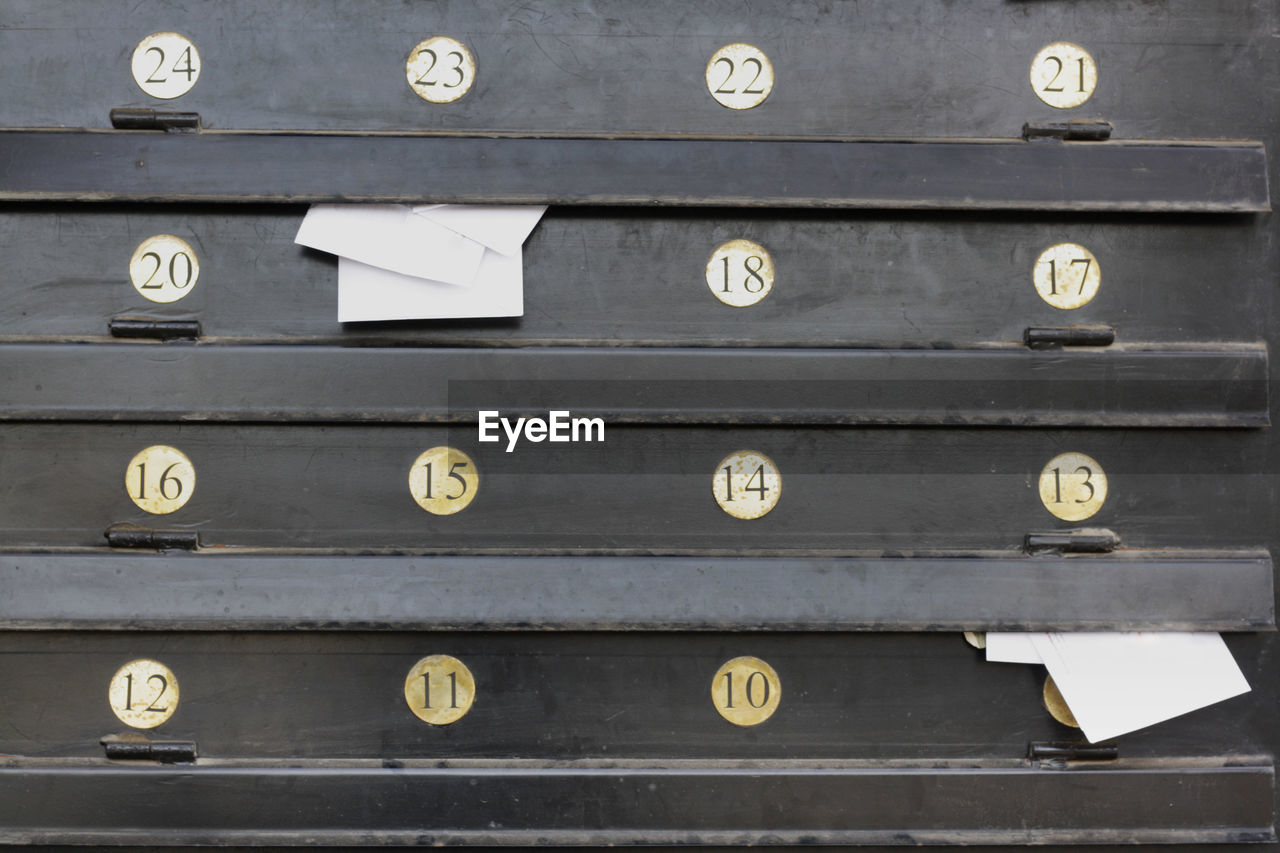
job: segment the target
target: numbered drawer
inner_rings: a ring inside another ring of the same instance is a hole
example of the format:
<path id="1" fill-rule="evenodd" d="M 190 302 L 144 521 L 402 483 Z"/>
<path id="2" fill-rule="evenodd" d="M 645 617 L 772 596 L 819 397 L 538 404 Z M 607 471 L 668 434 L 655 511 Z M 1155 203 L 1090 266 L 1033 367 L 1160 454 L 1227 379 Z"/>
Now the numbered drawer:
<path id="1" fill-rule="evenodd" d="M 787 549 L 794 552 L 975 549 L 1022 550 L 1029 534 L 1088 527 L 1109 529 L 1130 548 L 1237 548 L 1266 546 L 1273 530 L 1273 479 L 1264 432 L 855 429 L 707 427 L 629 427 L 554 418 L 539 429 L 527 423 L 514 441 L 495 427 L 482 442 L 475 427 L 271 426 L 176 424 L 8 424 L 0 428 L 0 544 L 11 549 L 38 546 L 100 547 L 107 527 L 128 522 L 152 529 L 196 532 L 202 545 L 466 552 L 485 550 L 694 553 Z"/>
<path id="2" fill-rule="evenodd" d="M 101 340 L 128 319 L 174 324 L 206 341 L 432 344 L 662 344 L 676 346 L 965 346 L 1024 343 L 1029 329 L 1093 326 L 1110 328 L 1118 345 L 1257 341 L 1264 339 L 1270 277 L 1268 220 L 1065 214 L 1032 219 L 977 212 L 963 218 L 933 214 L 863 215 L 831 212 L 669 211 L 551 208 L 524 246 L 522 318 L 339 324 L 337 260 L 294 243 L 304 207 L 8 205 L 0 214 L 0 289 L 9 308 L 0 319 L 0 335 L 25 339 Z"/>
<path id="3" fill-rule="evenodd" d="M 207 128 L 738 134 L 977 137 L 1015 135 L 1028 120 L 1083 116 L 1114 119 L 1127 133 L 1201 138 L 1254 136 L 1274 119 L 1256 103 L 1278 83 L 1267 35 L 1277 24 L 1272 3 L 1206 5 L 1188 0 L 1167 0 L 1138 7 L 1098 7 L 1082 17 L 1071 2 L 1036 3 L 1012 18 L 997 0 L 968 4 L 962 12 L 925 1 L 850 7 L 809 0 L 780 7 L 730 0 L 690 8 L 676 1 L 561 4 L 527 13 L 496 2 L 437 5 L 427 12 L 390 0 L 359 5 L 291 0 L 265 18 L 254 0 L 192 6 L 173 0 L 90 2 L 86 0 L 5 0 L 7 27 L 0 37 L 0 72 L 8 86 L 0 126 L 108 128 L 112 108 L 141 107 L 197 114 Z"/>
<path id="4" fill-rule="evenodd" d="M 9 756 L 103 758 L 103 741 L 188 742 L 200 761 L 240 758 L 651 760 L 767 759 L 826 760 L 1023 759 L 1029 742 L 1083 742 L 1080 732 L 1057 721 L 1044 704 L 1045 670 L 1039 666 L 989 663 L 958 634 L 733 633 L 178 633 L 7 632 L 0 667 L 6 684 L 22 686 L 0 695 L 0 752 Z M 1277 699 L 1269 661 L 1275 635 L 1228 635 L 1228 640 L 1254 691 L 1114 740 L 1123 758 L 1246 756 L 1267 751 L 1271 734 L 1257 714 Z"/>
<path id="5" fill-rule="evenodd" d="M 23 687 L 0 694 L 0 786 L 5 840 L 68 843 L 391 843 L 509 844 L 720 843 L 888 843 L 910 832 L 915 843 L 1243 842 L 1272 839 L 1274 768 L 1251 710 L 1276 700 L 1260 664 L 1274 638 L 1232 638 L 1260 691 L 1123 738 L 1117 759 L 1065 768 L 1035 750 L 1071 734 L 1042 707 L 1042 672 L 986 663 L 956 635 L 546 634 L 221 635 L 133 634 L 10 634 L 1 664 L 6 683 Z"/>

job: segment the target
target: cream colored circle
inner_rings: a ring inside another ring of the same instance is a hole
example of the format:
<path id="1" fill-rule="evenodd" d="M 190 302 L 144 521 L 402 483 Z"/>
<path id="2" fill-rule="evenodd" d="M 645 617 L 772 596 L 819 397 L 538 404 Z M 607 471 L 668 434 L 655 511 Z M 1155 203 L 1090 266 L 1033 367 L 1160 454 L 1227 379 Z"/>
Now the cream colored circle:
<path id="1" fill-rule="evenodd" d="M 986 632 L 965 631 L 963 634 L 965 641 L 974 648 L 981 650 L 986 649 Z"/>
<path id="2" fill-rule="evenodd" d="M 180 696 L 179 685 L 175 675 L 168 667 L 157 661 L 149 659 L 136 659 L 125 664 L 113 675 L 108 690 L 109 704 L 116 717 L 133 728 L 146 729 L 157 727 L 171 718 L 177 708 Z"/>
<path id="3" fill-rule="evenodd" d="M 165 445 L 154 445 L 146 448 L 135 455 L 127 467 L 124 480 L 126 491 L 133 502 L 146 512 L 159 515 L 168 514 L 178 510 L 190 500 L 196 484 L 194 466 L 188 457 L 176 448 Z"/>
<path id="4" fill-rule="evenodd" d="M 160 99 L 173 99 L 188 93 L 198 80 L 201 69 L 200 56 L 194 44 L 185 36 L 175 32 L 156 32 L 143 38 L 134 50 L 131 61 L 131 72 L 136 83 L 147 95 Z"/>
<path id="5" fill-rule="evenodd" d="M 1068 452 L 1055 457 L 1046 464 L 1039 477 L 1039 492 L 1042 502 L 1048 511 L 1058 518 L 1069 521 L 1080 521 L 1090 518 L 1098 512 L 1105 502 L 1108 490 L 1108 483 L 1106 475 L 1099 463 L 1087 455 L 1074 452 Z"/>
<path id="6" fill-rule="evenodd" d="M 766 662 L 756 657 L 744 656 L 729 660 L 717 670 L 711 685 L 711 696 L 713 704 L 723 718 L 738 726 L 753 726 L 764 722 L 774 714 L 780 704 L 781 686 L 777 672 Z"/>
<path id="7" fill-rule="evenodd" d="M 1051 676 L 1046 676 L 1042 692 L 1042 700 L 1045 708 L 1056 721 L 1063 725 L 1074 728 L 1079 728 L 1079 725 L 1056 684 Z"/>
<path id="8" fill-rule="evenodd" d="M 129 261 L 129 273 L 131 282 L 140 295 L 153 302 L 170 303 L 181 299 L 193 290 L 199 275 L 199 262 L 193 249 L 185 240 L 169 234 L 161 234 L 147 238 L 137 248 Z"/>
<path id="9" fill-rule="evenodd" d="M 418 456 L 410 470 L 408 480 L 411 493 L 416 503 L 423 509 L 435 515 L 450 515 L 464 510 L 475 498 L 478 487 L 478 473 L 472 459 L 462 451 L 446 446 L 438 446 L 429 449 Z"/>
<path id="10" fill-rule="evenodd" d="M 1088 100 L 1096 88 L 1098 80 L 1098 68 L 1092 56 L 1080 46 L 1069 42 L 1055 42 L 1041 49 L 1033 59 L 1030 70 L 1030 83 L 1037 96 L 1046 104 L 1061 109 L 1076 107 Z"/>
<path id="11" fill-rule="evenodd" d="M 432 103 L 449 103 L 459 100 L 471 89 L 476 77 L 476 63 L 473 55 L 467 46 L 458 40 L 444 36 L 434 36 L 420 42 L 411 50 L 406 61 L 406 75 L 409 87 L 421 98 Z"/>
<path id="12" fill-rule="evenodd" d="M 713 295 L 723 303 L 735 307 L 748 307 L 761 301 L 771 292 L 775 279 L 775 269 L 772 257 L 762 245 L 747 239 L 734 239 L 718 245 L 708 260 L 705 271 L 706 282 Z"/>
<path id="13" fill-rule="evenodd" d="M 736 518 L 747 520 L 760 518 L 770 512 L 779 502 L 782 486 L 780 472 L 771 459 L 761 453 L 746 450 L 733 453 L 721 460 L 714 473 L 712 483 L 713 495 L 718 505 L 727 513 Z"/>
<path id="14" fill-rule="evenodd" d="M 442 726 L 455 722 L 467 714 L 473 705 L 475 696 L 475 682 L 471 671 L 457 658 L 446 655 L 431 655 L 420 660 L 411 668 L 405 679 L 403 692 L 406 703 L 413 714 L 428 724 Z"/>
<path id="15" fill-rule="evenodd" d="M 1100 266 L 1095 256 L 1087 248 L 1075 243 L 1064 242 L 1053 245 L 1044 250 L 1037 259 L 1033 268 L 1033 283 L 1038 293 L 1045 302 L 1059 309 L 1073 309 L 1085 305 L 1095 297 L 1100 287 Z"/>
<path id="16" fill-rule="evenodd" d="M 768 57 L 758 48 L 753 45 L 744 43 L 733 43 L 720 48 L 711 57 L 706 66 L 705 77 L 707 89 L 718 103 L 731 109 L 742 110 L 756 107 L 767 99 L 774 85 L 774 69 Z"/>

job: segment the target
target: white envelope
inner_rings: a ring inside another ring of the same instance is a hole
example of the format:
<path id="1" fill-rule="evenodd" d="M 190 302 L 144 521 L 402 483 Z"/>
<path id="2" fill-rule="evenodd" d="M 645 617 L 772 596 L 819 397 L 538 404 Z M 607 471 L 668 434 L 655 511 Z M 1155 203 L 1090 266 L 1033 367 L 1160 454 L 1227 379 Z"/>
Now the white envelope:
<path id="1" fill-rule="evenodd" d="M 415 206 L 412 211 L 420 217 L 442 226 L 500 253 L 510 255 L 519 252 L 523 244 L 546 210 L 546 206 L 462 205 L 448 204 Z"/>
<path id="2" fill-rule="evenodd" d="M 1251 690 L 1221 637 L 1215 633 L 1084 633 L 1036 633 L 1031 638 L 1083 733 L 1092 743 L 1137 730 Z"/>
<path id="3" fill-rule="evenodd" d="M 1029 634 L 1014 632 L 986 632 L 986 660 L 990 662 L 1000 662 L 1034 664 L 1041 664 L 1042 660 Z"/>
<path id="4" fill-rule="evenodd" d="M 485 253 L 484 246 L 445 227 L 412 213 L 407 205 L 362 205 L 313 205 L 308 211 L 295 239 L 296 243 L 397 273 L 458 286 L 471 286 L 476 279 Z"/>
<path id="5" fill-rule="evenodd" d="M 364 264 L 344 257 L 339 257 L 338 278 L 338 313 L 340 322 L 465 318 L 514 317 L 523 315 L 523 290 L 522 255 L 508 256 L 486 250 L 474 284 L 466 288 L 404 275 Z"/>

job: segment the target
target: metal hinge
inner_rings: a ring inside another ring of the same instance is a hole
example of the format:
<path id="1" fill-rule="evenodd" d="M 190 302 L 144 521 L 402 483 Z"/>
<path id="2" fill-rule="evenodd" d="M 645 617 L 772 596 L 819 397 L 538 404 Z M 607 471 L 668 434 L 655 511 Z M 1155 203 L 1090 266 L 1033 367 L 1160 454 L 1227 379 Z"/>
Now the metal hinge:
<path id="1" fill-rule="evenodd" d="M 1112 744 L 1061 743 L 1031 742 L 1028 746 L 1028 758 L 1034 762 L 1039 762 L 1049 769 L 1061 768 L 1071 761 L 1113 761 L 1119 758 L 1118 745 Z"/>
<path id="2" fill-rule="evenodd" d="M 1028 327 L 1024 333 L 1024 343 L 1031 349 L 1041 349 L 1082 346 L 1095 347 L 1109 346 L 1115 341 L 1116 331 L 1113 327 L 1100 325 L 1075 325 L 1066 327 Z"/>
<path id="3" fill-rule="evenodd" d="M 136 130 L 159 130 L 171 133 L 192 133 L 200 131 L 202 123 L 198 112 L 169 112 L 146 108 L 117 108 L 110 111 L 110 119 L 113 127 L 117 129 Z"/>
<path id="4" fill-rule="evenodd" d="M 194 531 L 156 530 L 133 524 L 123 523 L 113 525 L 106 530 L 104 534 L 110 547 L 133 549 L 164 550 L 196 550 L 199 546 L 199 534 Z"/>
<path id="5" fill-rule="evenodd" d="M 1050 552 L 1059 553 L 1086 553 L 1090 554 L 1111 553 L 1120 545 L 1120 537 L 1112 531 L 1098 528 L 1046 533 L 1028 533 L 1025 538 L 1025 549 L 1028 553 L 1037 554 Z"/>
<path id="6" fill-rule="evenodd" d="M 198 321 L 172 321 L 135 317 L 117 317 L 109 320 L 109 331 L 112 337 L 123 338 L 140 338 L 168 340 L 198 339 L 202 331 Z"/>
<path id="7" fill-rule="evenodd" d="M 1023 125 L 1022 138 L 1030 142 L 1045 141 L 1104 141 L 1110 138 L 1113 128 L 1109 121 L 1089 119 L 1074 119 L 1064 122 L 1029 122 Z"/>
<path id="8" fill-rule="evenodd" d="M 153 761 L 166 764 L 193 763 L 197 760 L 197 747 L 194 741 L 151 741 L 139 735 L 133 734 L 109 735 L 100 740 L 107 759 L 126 760 Z"/>

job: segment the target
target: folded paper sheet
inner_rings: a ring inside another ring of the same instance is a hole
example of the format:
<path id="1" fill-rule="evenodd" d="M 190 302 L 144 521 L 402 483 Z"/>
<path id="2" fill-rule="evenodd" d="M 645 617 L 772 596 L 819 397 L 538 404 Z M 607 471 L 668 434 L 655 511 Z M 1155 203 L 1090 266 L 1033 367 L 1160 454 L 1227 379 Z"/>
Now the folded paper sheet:
<path id="1" fill-rule="evenodd" d="M 1043 662 L 1028 633 L 1010 632 L 986 632 L 986 661 L 993 662 L 1039 664 Z"/>
<path id="2" fill-rule="evenodd" d="M 1249 686 L 1221 637 L 1215 633 L 1038 633 L 1028 635 L 1084 733 L 1091 742 L 1105 740 L 1160 722 L 1249 691 Z"/>
<path id="3" fill-rule="evenodd" d="M 509 255 L 519 253 L 523 244 L 546 210 L 546 206 L 449 205 L 429 205 L 413 207 L 413 212 L 421 217 L 471 239 L 497 252 Z"/>
<path id="4" fill-rule="evenodd" d="M 502 317 L 517 317 L 523 315 L 523 272 L 522 245 L 545 211 L 545 206 L 409 205 L 314 205 L 308 212 L 295 240 L 300 244 L 339 255 L 339 322 Z"/>
<path id="5" fill-rule="evenodd" d="M 475 280 L 485 249 L 483 245 L 452 230 L 415 215 L 404 205 L 313 205 L 308 211 L 295 239 L 297 243 L 363 263 L 406 275 L 468 287 Z"/>
<path id="6" fill-rule="evenodd" d="M 522 260 L 521 255 L 510 256 L 486 251 L 476 281 L 469 288 L 407 276 L 339 257 L 339 322 L 498 317 L 517 317 L 523 315 Z"/>

